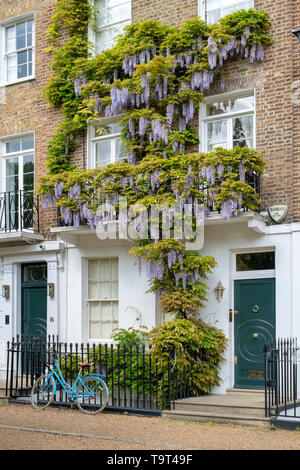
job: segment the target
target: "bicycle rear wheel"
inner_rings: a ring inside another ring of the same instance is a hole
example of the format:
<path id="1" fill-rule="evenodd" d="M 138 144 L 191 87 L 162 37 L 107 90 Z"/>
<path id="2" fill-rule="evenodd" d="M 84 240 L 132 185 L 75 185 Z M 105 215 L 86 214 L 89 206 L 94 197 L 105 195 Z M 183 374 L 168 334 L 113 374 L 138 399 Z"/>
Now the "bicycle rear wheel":
<path id="1" fill-rule="evenodd" d="M 78 395 L 76 402 L 79 409 L 83 412 L 89 414 L 95 414 L 101 412 L 106 406 L 108 402 L 109 394 L 108 388 L 106 384 L 101 378 L 97 377 L 85 377 L 87 378 L 82 378 L 77 390 L 76 395 Z"/>
<path id="2" fill-rule="evenodd" d="M 38 409 L 44 409 L 51 404 L 52 400 L 53 402 L 55 384 L 54 380 L 52 376 L 42 375 L 37 379 L 33 385 L 31 393 L 31 402 L 34 407 Z"/>

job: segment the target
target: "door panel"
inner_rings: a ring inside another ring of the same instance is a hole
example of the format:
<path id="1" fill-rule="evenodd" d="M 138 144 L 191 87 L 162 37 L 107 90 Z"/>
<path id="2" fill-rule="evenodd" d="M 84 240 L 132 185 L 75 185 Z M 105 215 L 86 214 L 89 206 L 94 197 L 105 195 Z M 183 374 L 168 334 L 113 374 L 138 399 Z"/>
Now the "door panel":
<path id="1" fill-rule="evenodd" d="M 44 340 L 46 339 L 47 331 L 47 287 L 24 287 L 22 294 L 22 307 L 23 305 L 22 314 L 22 328 L 24 336 L 31 336 L 38 337 Z"/>
<path id="2" fill-rule="evenodd" d="M 22 335 L 37 337 L 42 340 L 46 340 L 47 332 L 47 266 L 45 263 L 33 264 L 22 265 Z"/>
<path id="3" fill-rule="evenodd" d="M 235 323 L 235 388 L 263 388 L 264 384 L 264 359 L 263 348 L 265 343 L 269 343 L 275 339 L 275 279 L 271 278 L 269 279 L 239 280 L 235 282 L 235 311 L 237 312 L 234 317 Z"/>

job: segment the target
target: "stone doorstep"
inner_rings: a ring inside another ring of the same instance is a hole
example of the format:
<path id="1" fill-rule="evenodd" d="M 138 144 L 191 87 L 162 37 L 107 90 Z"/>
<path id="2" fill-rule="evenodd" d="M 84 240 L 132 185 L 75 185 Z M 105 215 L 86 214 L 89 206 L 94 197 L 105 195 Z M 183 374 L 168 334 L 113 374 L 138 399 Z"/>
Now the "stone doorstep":
<path id="1" fill-rule="evenodd" d="M 166 411 L 162 412 L 162 417 L 164 418 L 177 420 L 199 422 L 204 423 L 223 424 L 227 424 L 262 427 L 268 428 L 271 423 L 271 418 L 244 416 L 224 415 L 220 413 L 190 411 L 174 410 L 171 411 Z"/>
<path id="2" fill-rule="evenodd" d="M 163 417 L 167 417 L 170 419 L 178 419 L 202 422 L 225 423 L 249 425 L 266 427 L 270 425 L 270 419 L 265 417 L 265 412 L 264 391 L 258 390 L 241 390 L 233 389 L 234 391 L 228 390 L 228 394 L 215 394 L 178 400 L 175 403 L 175 409 L 170 411 L 163 412 Z"/>

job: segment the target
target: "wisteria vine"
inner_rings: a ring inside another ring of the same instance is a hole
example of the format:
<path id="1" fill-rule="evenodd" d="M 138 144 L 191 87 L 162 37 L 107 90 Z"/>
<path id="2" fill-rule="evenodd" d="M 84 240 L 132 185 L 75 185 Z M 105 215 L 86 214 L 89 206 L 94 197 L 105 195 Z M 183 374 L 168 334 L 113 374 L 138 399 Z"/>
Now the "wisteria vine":
<path id="1" fill-rule="evenodd" d="M 247 148 L 236 148 L 232 150 L 217 149 L 207 154 L 187 152 L 199 142 L 195 126 L 196 113 L 214 81 L 219 80 L 224 87 L 222 68 L 227 61 L 239 58 L 249 59 L 250 64 L 264 59 L 264 48 L 273 42 L 267 32 L 270 25 L 267 13 L 250 10 L 236 12 L 221 19 L 218 24 L 209 25 L 197 18 L 183 23 L 181 28 L 172 28 L 155 21 L 144 21 L 128 26 L 114 47 L 90 59 L 80 56 L 65 78 L 65 83 L 73 97 L 73 107 L 64 105 L 64 109 L 71 110 L 69 116 L 74 126 L 92 123 L 103 129 L 109 120 L 118 120 L 122 127 L 122 140 L 127 152 L 127 161 L 91 170 L 64 173 L 65 163 L 70 164 L 72 151 L 66 140 L 51 155 L 49 167 L 57 175 L 43 177 L 39 190 L 44 197 L 43 205 L 45 209 L 52 205 L 58 206 L 63 223 L 78 228 L 81 223 L 88 223 L 94 230 L 102 219 L 97 210 L 102 204 L 110 214 L 114 208 L 119 218 L 119 231 L 132 220 L 128 214 L 124 215 L 121 205 L 125 196 L 130 206 L 140 204 L 147 208 L 154 204 L 168 203 L 189 206 L 192 224 L 196 224 L 200 205 L 204 205 L 206 218 L 211 209 L 218 210 L 226 220 L 245 208 L 255 210 L 260 200 L 251 184 L 251 179 L 263 171 L 262 154 Z M 145 260 L 150 287 L 149 291 L 158 294 L 163 309 L 184 318 L 195 315 L 206 297 L 206 286 L 202 281 L 216 264 L 214 258 L 186 250 L 185 241 L 172 238 L 160 240 L 160 221 L 152 228 L 149 239 L 145 241 L 143 219 L 144 213 L 135 214 L 136 246 L 131 250 L 141 271 Z M 64 162 L 60 169 L 59 158 Z M 50 84 L 53 90 L 55 80 Z M 73 128 L 69 124 L 68 133 Z M 174 221 L 170 218 L 170 228 Z"/>

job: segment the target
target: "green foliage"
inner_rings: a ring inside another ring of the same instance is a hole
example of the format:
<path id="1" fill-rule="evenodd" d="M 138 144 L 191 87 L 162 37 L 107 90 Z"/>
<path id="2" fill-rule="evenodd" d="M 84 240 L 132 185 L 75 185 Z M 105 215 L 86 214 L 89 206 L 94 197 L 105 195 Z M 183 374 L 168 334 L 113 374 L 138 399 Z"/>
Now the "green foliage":
<path id="1" fill-rule="evenodd" d="M 199 393 L 205 394 L 211 392 L 212 387 L 219 385 L 220 381 L 219 372 L 219 367 L 223 359 L 222 355 L 226 348 L 227 341 L 222 331 L 199 320 L 193 321 L 176 318 L 153 329 L 149 334 L 152 347 L 151 352 L 153 358 L 158 360 L 160 364 L 160 370 L 167 367 L 170 362 L 172 366 L 177 368 L 178 372 L 183 374 L 186 369 L 191 375 L 194 390 Z"/>
<path id="2" fill-rule="evenodd" d="M 131 327 L 127 329 L 118 329 L 113 332 L 112 338 L 115 342 L 121 346 L 126 347 L 141 345 L 145 345 L 147 341 L 147 333 L 142 330 L 147 330 L 147 327 L 141 326 L 138 330 Z"/>

